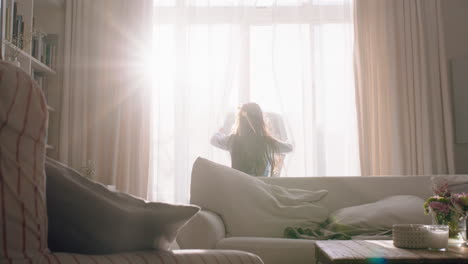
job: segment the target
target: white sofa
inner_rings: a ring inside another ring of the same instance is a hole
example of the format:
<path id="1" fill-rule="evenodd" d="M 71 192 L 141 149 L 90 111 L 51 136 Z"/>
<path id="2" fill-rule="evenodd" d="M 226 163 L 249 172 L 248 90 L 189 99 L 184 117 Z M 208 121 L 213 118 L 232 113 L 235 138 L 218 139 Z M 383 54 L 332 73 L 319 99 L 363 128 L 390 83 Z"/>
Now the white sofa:
<path id="1" fill-rule="evenodd" d="M 203 209 L 189 224 L 184 227 L 177 239 L 179 246 L 184 249 L 232 249 L 245 251 L 253 253 L 261 257 L 265 264 L 288 263 L 298 264 L 315 263 L 314 240 L 257 237 L 253 236 L 238 236 L 226 234 L 225 224 L 219 213 Z M 267 183 L 290 188 L 310 190 L 328 190 L 328 194 L 322 202 L 328 208 L 330 213 L 342 208 L 375 202 L 390 196 L 401 195 L 415 195 L 425 200 L 431 193 L 431 176 L 381 176 L 379 177 L 311 177 L 289 178 L 258 178 Z M 192 188 L 191 198 L 198 197 L 200 189 Z M 192 199 L 192 203 L 198 203 Z M 263 227 L 258 224 L 259 229 Z"/>

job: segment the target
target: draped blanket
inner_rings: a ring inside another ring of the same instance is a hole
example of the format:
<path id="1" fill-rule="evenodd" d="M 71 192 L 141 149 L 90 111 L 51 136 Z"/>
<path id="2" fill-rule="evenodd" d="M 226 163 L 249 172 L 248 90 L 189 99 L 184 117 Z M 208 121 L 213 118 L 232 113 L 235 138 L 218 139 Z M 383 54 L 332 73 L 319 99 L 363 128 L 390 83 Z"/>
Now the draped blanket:
<path id="1" fill-rule="evenodd" d="M 247 237 L 274 237 L 279 238 L 283 236 L 283 231 L 286 226 L 308 227 L 317 226 L 328 218 L 328 209 L 322 205 L 321 201 L 329 192 L 325 190 L 314 191 L 295 189 L 268 184 L 254 177 L 233 169 L 198 157 L 193 166 L 191 188 L 191 203 L 218 214 L 223 218 L 228 236 Z"/>
<path id="2" fill-rule="evenodd" d="M 392 235 L 392 230 L 387 228 L 361 228 L 349 225 L 340 225 L 335 223 L 334 224 L 332 220 L 328 219 L 326 221 L 319 225 L 319 227 L 314 229 L 309 228 L 295 227 L 289 227 L 285 228 L 284 233 L 284 238 L 297 239 L 322 240 L 340 240 L 363 239 L 371 239 L 375 240 L 384 239 L 391 239 Z"/>

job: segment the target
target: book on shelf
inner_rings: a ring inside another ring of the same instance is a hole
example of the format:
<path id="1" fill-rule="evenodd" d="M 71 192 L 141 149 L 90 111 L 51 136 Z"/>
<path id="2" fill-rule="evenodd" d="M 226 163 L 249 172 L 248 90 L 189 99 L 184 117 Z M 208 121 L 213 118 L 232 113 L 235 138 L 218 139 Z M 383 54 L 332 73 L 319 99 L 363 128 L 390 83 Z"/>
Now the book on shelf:
<path id="1" fill-rule="evenodd" d="M 13 36 L 11 40 L 14 41 L 12 40 L 16 37 L 15 35 L 15 31 L 18 29 L 14 27 L 16 19 L 17 13 L 17 4 L 14 0 L 12 3 L 13 7 L 13 16 L 10 18 L 11 22 L 12 32 Z"/>
<path id="2" fill-rule="evenodd" d="M 16 40 L 18 36 L 18 29 L 16 25 L 17 25 L 17 3 L 15 2 L 13 2 L 13 15 L 11 19 L 12 21 L 12 41 L 14 45 L 16 41 Z"/>
<path id="3" fill-rule="evenodd" d="M 11 9 L 10 7 L 6 7 L 5 25 L 5 36 L 6 40 L 10 41 L 11 39 Z"/>
<path id="4" fill-rule="evenodd" d="M 39 87 L 40 87 L 44 94 L 47 99 L 48 97 L 47 80 L 46 76 L 42 73 L 37 71 L 33 71 L 32 74 L 33 79 L 34 79 Z"/>
<path id="5" fill-rule="evenodd" d="M 53 69 L 55 69 L 56 63 L 56 58 L 58 39 L 58 34 L 48 34 L 44 35 L 34 36 L 32 40 L 32 56 L 48 66 Z"/>
<path id="6" fill-rule="evenodd" d="M 0 0 L 2 4 L 5 4 L 5 26 L 4 39 L 8 41 L 12 45 L 18 48 L 12 47 L 16 53 L 17 48 L 22 49 L 26 48 L 26 45 L 32 54 L 28 54 L 55 71 L 56 68 L 56 63 L 58 48 L 58 34 L 47 34 L 42 32 L 36 31 L 35 18 L 32 16 L 32 32 L 25 32 L 25 29 L 28 30 L 27 19 L 25 19 L 24 12 L 22 9 L 21 1 L 13 0 Z M 29 53 L 29 50 L 25 51 Z"/>
<path id="7" fill-rule="evenodd" d="M 17 37 L 15 45 L 20 48 L 23 49 L 24 39 L 25 38 L 24 33 L 24 24 L 23 17 L 22 15 L 18 15 L 17 18 L 17 24 L 14 26 L 18 27 L 18 37 Z"/>
<path id="8" fill-rule="evenodd" d="M 18 6 L 16 2 L 12 0 L 12 8 L 9 4 L 4 11 L 6 11 L 5 22 L 5 39 L 9 41 L 14 45 L 22 49 L 25 44 L 25 36 L 24 27 L 25 27 L 23 15 L 19 14 L 18 10 Z"/>
<path id="9" fill-rule="evenodd" d="M 42 54 L 43 48 L 42 49 L 43 40 L 43 36 L 41 35 L 37 35 L 39 36 L 33 36 L 32 41 L 32 56 L 41 61 Z"/>
<path id="10" fill-rule="evenodd" d="M 46 56 L 45 61 L 46 65 L 47 65 L 52 68 L 55 69 L 55 59 L 57 50 L 56 48 L 58 44 L 58 35 L 56 34 L 48 34 L 44 37 L 44 41 L 46 48 Z"/>

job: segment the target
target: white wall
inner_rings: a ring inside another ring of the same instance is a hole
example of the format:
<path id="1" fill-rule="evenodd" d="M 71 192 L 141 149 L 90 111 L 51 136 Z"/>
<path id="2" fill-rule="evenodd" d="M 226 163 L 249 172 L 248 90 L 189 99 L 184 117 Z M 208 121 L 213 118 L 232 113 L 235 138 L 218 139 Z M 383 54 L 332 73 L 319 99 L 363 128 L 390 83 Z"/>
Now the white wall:
<path id="1" fill-rule="evenodd" d="M 453 58 L 462 57 L 468 57 L 468 0 L 443 0 L 442 3 L 443 20 L 444 24 L 445 42 L 446 53 L 449 60 Z M 455 159 L 456 173 L 468 174 L 468 144 L 455 144 L 454 148 L 455 150 Z M 466 87 L 468 88 L 468 83 Z"/>

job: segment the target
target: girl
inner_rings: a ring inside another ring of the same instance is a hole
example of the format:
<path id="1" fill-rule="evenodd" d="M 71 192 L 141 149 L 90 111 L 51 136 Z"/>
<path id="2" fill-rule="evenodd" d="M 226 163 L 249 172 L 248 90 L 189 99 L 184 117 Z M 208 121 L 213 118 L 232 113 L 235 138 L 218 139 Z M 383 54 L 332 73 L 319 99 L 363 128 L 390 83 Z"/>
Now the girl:
<path id="1" fill-rule="evenodd" d="M 254 176 L 273 176 L 275 168 L 275 154 L 282 153 L 291 152 L 293 148 L 291 144 L 282 142 L 275 139 L 268 133 L 265 124 L 262 111 L 259 105 L 255 103 L 246 103 L 241 106 L 237 115 L 231 135 L 226 135 L 221 131 L 213 135 L 211 139 L 211 144 L 219 148 L 229 151 L 231 156 L 231 166 L 235 169 Z"/>

